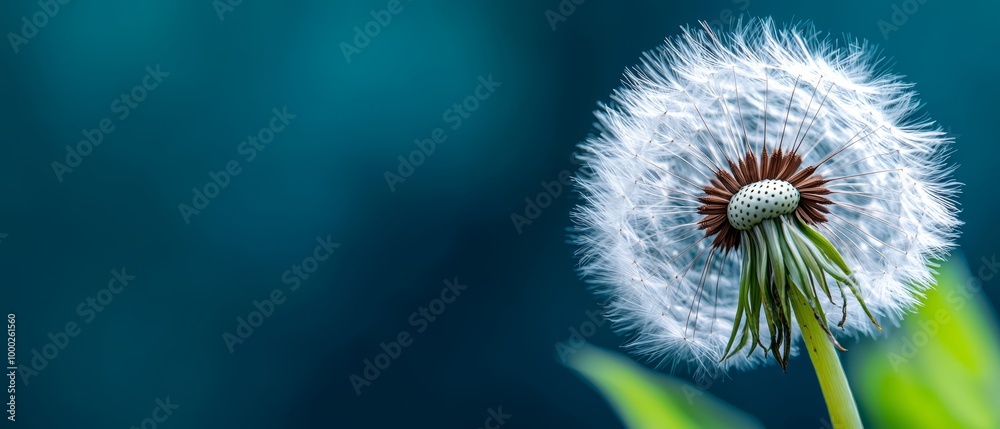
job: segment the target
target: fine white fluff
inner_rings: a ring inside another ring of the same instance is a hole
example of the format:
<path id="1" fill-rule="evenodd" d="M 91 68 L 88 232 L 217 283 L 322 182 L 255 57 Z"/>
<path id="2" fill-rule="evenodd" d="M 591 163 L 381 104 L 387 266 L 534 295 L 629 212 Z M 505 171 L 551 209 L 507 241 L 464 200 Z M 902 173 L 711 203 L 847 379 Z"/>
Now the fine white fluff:
<path id="1" fill-rule="evenodd" d="M 765 141 L 770 152 L 780 145 L 787 151 L 798 143 L 806 167 L 833 155 L 816 171 L 825 178 L 842 178 L 829 183 L 832 215 L 816 228 L 836 246 L 855 274 L 869 308 L 882 325 L 896 324 L 932 283 L 932 260 L 946 256 L 956 237 L 959 185 L 951 179 L 952 168 L 946 162 L 950 140 L 931 120 L 917 114 L 919 104 L 909 84 L 886 72 L 866 41 L 822 37 L 810 24 L 778 28 L 769 18 L 737 23 L 729 34 L 720 34 L 704 29 L 685 29 L 680 36 L 667 39 L 666 44 L 644 55 L 640 65 L 626 72 L 624 86 L 611 94 L 612 103 L 599 105 L 596 133 L 580 146 L 589 173 L 578 178 L 585 203 L 574 212 L 582 273 L 608 301 L 608 315 L 619 331 L 630 335 L 631 350 L 661 366 L 680 366 L 717 375 L 729 369 L 748 369 L 768 360 L 760 348 L 747 358 L 749 348 L 720 363 L 731 332 L 739 287 L 741 250 L 712 252 L 711 239 L 697 228 L 699 197 L 717 165 L 729 170 L 724 159 L 740 160 L 749 146 L 758 156 Z M 837 328 L 842 310 L 823 300 L 834 335 L 874 334 L 877 330 L 848 291 L 848 319 L 843 329 Z M 762 342 L 769 344 L 766 325 L 762 325 Z"/>

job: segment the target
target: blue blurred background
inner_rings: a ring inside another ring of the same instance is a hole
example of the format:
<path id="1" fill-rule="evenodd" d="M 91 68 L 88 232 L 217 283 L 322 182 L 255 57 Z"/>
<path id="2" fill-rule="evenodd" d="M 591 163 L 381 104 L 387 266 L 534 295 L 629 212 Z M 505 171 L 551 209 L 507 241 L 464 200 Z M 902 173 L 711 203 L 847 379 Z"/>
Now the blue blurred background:
<path id="1" fill-rule="evenodd" d="M 17 424 L 36 428 L 140 426 L 166 400 L 177 406 L 157 427 L 481 427 L 494 412 L 507 413 L 510 427 L 621 428 L 619 420 L 597 392 L 561 364 L 556 343 L 566 343 L 599 306 L 575 272 L 574 248 L 565 242 L 570 210 L 577 201 L 558 180 L 576 169 L 570 153 L 591 130 L 595 105 L 619 85 L 623 70 L 684 25 L 716 20 L 722 28 L 733 15 L 773 16 L 778 22 L 808 20 L 836 36 L 846 33 L 875 42 L 919 92 L 926 111 L 954 136 L 965 225 L 960 245 L 974 269 L 997 253 L 995 107 L 999 94 L 995 2 L 925 1 L 899 25 L 892 24 L 895 1 L 810 2 L 743 0 L 687 2 L 537 1 L 322 1 L 60 2 L 10 1 L 0 6 L 0 27 L 10 45 L 0 48 L 3 110 L 0 132 L 0 264 L 3 281 L 0 312 L 16 314 L 18 364 L 36 370 L 18 375 Z M 822 427 L 825 406 L 807 359 L 800 355 L 785 374 L 773 366 L 716 381 L 706 390 L 775 427 Z M 405 331 L 407 345 L 374 378 L 365 376 L 366 366 Z M 604 323 L 587 340 L 613 349 L 623 342 Z M 400 167 L 421 141 L 438 137 L 433 153 Z M 462 294 L 444 306 L 433 302 L 456 278 Z M 132 279 L 122 288 L 108 282 L 124 269 Z M 1000 293 L 987 281 L 986 294 L 996 303 Z M 526 198 L 546 207 L 528 209 Z"/>

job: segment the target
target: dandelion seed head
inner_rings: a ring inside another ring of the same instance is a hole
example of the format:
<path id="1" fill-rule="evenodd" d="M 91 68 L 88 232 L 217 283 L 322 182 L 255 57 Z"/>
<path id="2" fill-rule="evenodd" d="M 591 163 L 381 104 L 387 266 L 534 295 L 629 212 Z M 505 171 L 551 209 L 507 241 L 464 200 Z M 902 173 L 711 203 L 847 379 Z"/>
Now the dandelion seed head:
<path id="1" fill-rule="evenodd" d="M 772 243 L 771 235 L 797 244 L 798 225 L 822 235 L 840 254 L 857 294 L 818 291 L 815 305 L 824 312 L 835 336 L 869 335 L 879 330 L 874 321 L 897 323 L 932 283 L 931 261 L 946 256 L 957 237 L 959 185 L 950 178 L 953 168 L 946 163 L 949 140 L 941 128 L 916 112 L 919 106 L 911 85 L 888 72 L 869 44 L 860 40 L 827 38 L 807 24 L 778 28 L 769 18 L 738 22 L 728 34 L 689 28 L 643 56 L 641 64 L 626 72 L 624 83 L 597 112 L 597 132 L 580 146 L 587 173 L 578 179 L 585 202 L 574 211 L 582 274 L 608 302 L 608 315 L 618 331 L 629 335 L 630 349 L 664 367 L 686 366 L 697 372 L 715 373 L 754 367 L 766 361 L 768 352 L 760 348 L 724 359 L 734 327 L 748 249 Z M 759 321 L 761 344 L 782 344 L 794 355 L 795 326 L 784 335 Z M 819 288 L 813 273 L 793 270 L 786 274 L 789 283 Z M 757 204 L 756 197 L 774 193 L 783 199 Z M 835 266 L 828 281 L 836 290 Z"/>

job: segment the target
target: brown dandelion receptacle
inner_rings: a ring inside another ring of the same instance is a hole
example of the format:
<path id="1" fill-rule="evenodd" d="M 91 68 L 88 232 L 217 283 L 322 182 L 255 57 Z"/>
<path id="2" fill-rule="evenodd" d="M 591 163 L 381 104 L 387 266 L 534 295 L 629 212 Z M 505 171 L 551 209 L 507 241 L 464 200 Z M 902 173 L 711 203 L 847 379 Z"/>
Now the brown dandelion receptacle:
<path id="1" fill-rule="evenodd" d="M 761 152 L 760 163 L 752 151 L 747 151 L 743 159 L 739 160 L 738 164 L 728 161 L 731 172 L 721 169 L 716 170 L 711 183 L 703 188 L 704 195 L 698 199 L 703 204 L 697 210 L 703 217 L 698 223 L 699 228 L 705 230 L 706 236 L 715 235 L 713 246 L 727 250 L 738 248 L 741 241 L 740 231 L 731 224 L 727 216 L 729 205 L 733 197 L 745 187 L 764 180 L 778 180 L 790 183 L 800 193 L 800 200 L 793 213 L 801 221 L 813 225 L 827 221 L 825 214 L 830 210 L 825 206 L 834 203 L 825 196 L 832 192 L 824 186 L 828 182 L 815 172 L 817 166 L 810 166 L 800 169 L 802 158 L 793 150 L 785 154 L 780 148 L 769 154 L 765 147 Z"/>

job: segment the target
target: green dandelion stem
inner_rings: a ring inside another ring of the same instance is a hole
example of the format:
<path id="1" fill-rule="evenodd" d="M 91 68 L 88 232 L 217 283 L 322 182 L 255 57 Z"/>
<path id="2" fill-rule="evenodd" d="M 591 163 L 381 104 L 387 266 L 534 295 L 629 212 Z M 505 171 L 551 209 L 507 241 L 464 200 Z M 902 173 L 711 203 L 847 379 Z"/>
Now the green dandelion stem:
<path id="1" fill-rule="evenodd" d="M 829 339 L 825 329 L 821 325 L 813 308 L 801 293 L 794 290 L 791 294 L 791 301 L 797 322 L 800 326 L 803 339 L 824 395 L 833 428 L 863 428 L 853 395 L 833 344 Z"/>

